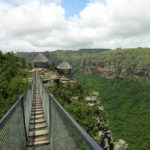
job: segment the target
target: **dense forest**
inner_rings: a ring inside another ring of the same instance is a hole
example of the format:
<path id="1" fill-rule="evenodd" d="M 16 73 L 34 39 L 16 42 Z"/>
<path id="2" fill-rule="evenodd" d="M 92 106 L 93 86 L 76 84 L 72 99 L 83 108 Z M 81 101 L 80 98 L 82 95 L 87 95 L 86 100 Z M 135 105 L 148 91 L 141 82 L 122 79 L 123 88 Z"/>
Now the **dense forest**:
<path id="1" fill-rule="evenodd" d="M 29 84 L 30 83 L 26 80 L 29 75 L 25 69 L 26 68 L 30 67 L 32 66 L 28 63 L 26 61 L 24 58 L 20 58 L 16 56 L 12 53 L 8 53 L 4 54 L 1 52 L 0 53 L 0 118 L 3 116 L 14 103 L 18 98 L 25 90 Z"/>
<path id="2" fill-rule="evenodd" d="M 100 93 L 100 97 L 109 121 L 111 126 L 110 127 L 113 133 L 113 136 L 116 140 L 120 138 L 124 139 L 129 145 L 127 150 L 149 150 L 150 148 L 149 142 L 150 140 L 150 108 L 149 110 L 150 102 L 150 87 L 149 83 L 145 82 L 134 82 L 127 78 L 123 80 L 118 79 L 120 78 L 109 79 L 105 78 L 101 78 L 97 76 L 92 75 L 88 75 L 88 76 L 81 72 L 79 73 L 74 74 L 74 76 L 81 84 L 89 86 Z"/>

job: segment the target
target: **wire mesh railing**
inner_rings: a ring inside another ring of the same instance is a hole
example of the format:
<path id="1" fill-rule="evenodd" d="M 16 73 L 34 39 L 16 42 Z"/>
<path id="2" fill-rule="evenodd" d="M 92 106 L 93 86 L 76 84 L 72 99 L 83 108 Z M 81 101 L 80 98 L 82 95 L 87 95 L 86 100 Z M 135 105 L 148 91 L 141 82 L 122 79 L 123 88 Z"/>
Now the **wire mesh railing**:
<path id="1" fill-rule="evenodd" d="M 25 125 L 25 127 L 27 135 L 28 137 L 29 125 L 30 118 L 32 105 L 33 92 L 35 85 L 35 78 L 34 78 L 31 85 L 29 86 L 28 91 L 27 89 L 23 96 L 23 104 L 24 108 L 23 106 L 24 111 Z"/>
<path id="2" fill-rule="evenodd" d="M 34 79 L 31 84 L 28 88 L 24 94 L 23 94 L 3 117 L 0 121 L 0 150 L 26 150 L 27 136 L 29 128 L 29 119 L 31 111 L 31 107 L 33 92 L 33 88 L 35 83 Z"/>
<path id="3" fill-rule="evenodd" d="M 18 101 L 17 101 L 6 115 L 1 119 L 0 124 L 0 150 L 25 150 L 26 146 L 26 135 L 24 127 L 23 112 L 22 102 L 23 102 L 22 96 L 21 96 Z"/>
<path id="4" fill-rule="evenodd" d="M 49 93 L 48 92 L 42 83 L 41 79 L 39 78 L 38 78 L 40 93 L 41 99 L 44 112 L 45 117 L 49 132 L 50 132 L 50 113 L 51 109 L 50 106 Z"/>
<path id="5" fill-rule="evenodd" d="M 50 94 L 51 106 L 51 133 L 50 135 L 51 139 L 51 143 L 52 149 L 59 150 L 61 149 L 66 150 L 102 150 L 98 144 L 81 128 L 78 124 L 64 109 L 57 101 L 52 94 Z"/>

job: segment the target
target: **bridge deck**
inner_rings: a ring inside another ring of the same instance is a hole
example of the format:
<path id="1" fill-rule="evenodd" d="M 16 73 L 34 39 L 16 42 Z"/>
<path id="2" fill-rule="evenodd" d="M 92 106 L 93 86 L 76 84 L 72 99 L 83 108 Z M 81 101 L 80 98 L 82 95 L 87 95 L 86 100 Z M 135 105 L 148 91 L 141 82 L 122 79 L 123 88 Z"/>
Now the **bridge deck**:
<path id="1" fill-rule="evenodd" d="M 46 122 L 42 105 L 40 94 L 38 80 L 38 75 L 36 72 L 35 83 L 34 92 L 33 94 L 32 107 L 30 119 L 29 129 L 28 140 L 27 146 L 28 148 L 34 146 L 38 146 L 48 144 L 50 143 L 49 135 Z"/>

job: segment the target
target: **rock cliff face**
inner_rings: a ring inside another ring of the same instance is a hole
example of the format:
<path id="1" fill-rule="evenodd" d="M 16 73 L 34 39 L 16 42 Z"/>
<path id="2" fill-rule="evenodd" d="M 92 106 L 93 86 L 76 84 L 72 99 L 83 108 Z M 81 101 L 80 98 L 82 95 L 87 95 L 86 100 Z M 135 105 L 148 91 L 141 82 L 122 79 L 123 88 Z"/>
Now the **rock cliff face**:
<path id="1" fill-rule="evenodd" d="M 121 64 L 123 63 L 118 61 L 112 62 L 105 62 L 100 60 L 98 63 L 93 62 L 89 61 L 88 61 L 84 63 L 80 64 L 80 69 L 82 72 L 83 70 L 85 74 L 95 74 L 101 76 L 99 77 L 113 78 L 117 76 L 121 78 L 123 78 L 127 76 L 130 77 L 135 78 L 133 79 L 140 78 L 144 78 L 142 77 L 149 78 L 150 76 L 150 64 L 145 65 L 145 64 L 136 63 L 128 64 L 129 65 Z"/>
<path id="2" fill-rule="evenodd" d="M 98 112 L 99 110 L 98 114 L 99 114 L 97 118 L 97 123 L 93 124 L 95 125 L 91 127 L 94 128 L 98 135 L 98 137 L 96 141 L 97 141 L 100 146 L 101 144 L 101 147 L 105 150 L 126 150 L 128 146 L 124 140 L 120 139 L 119 140 L 118 142 L 114 142 L 114 141 L 109 125 L 108 121 L 104 116 L 103 114 L 105 114 L 104 112 L 104 108 L 101 103 L 98 97 L 99 95 L 99 93 L 95 91 L 91 94 L 92 95 L 86 97 L 87 105 L 91 106 L 89 107 L 98 106 Z"/>
<path id="3" fill-rule="evenodd" d="M 102 116 L 101 114 L 97 121 L 98 133 L 99 141 L 98 139 L 99 143 L 98 141 L 99 145 L 101 145 L 102 146 L 104 150 L 127 150 L 128 146 L 124 140 L 120 139 L 118 140 L 120 141 L 114 142 L 114 140 L 112 134 L 109 127 L 109 124 Z M 103 110 L 100 109 L 99 112 L 100 110 L 100 114 L 103 113 Z"/>
<path id="4" fill-rule="evenodd" d="M 96 74 L 102 77 L 111 78 L 113 78 L 117 76 L 121 78 L 123 78 L 127 76 L 129 77 L 133 77 L 134 79 L 141 78 L 149 78 L 150 76 L 150 49 L 127 49 L 125 50 L 119 50 L 106 52 L 100 53 L 96 55 L 90 55 L 90 56 L 83 59 L 80 64 L 80 70 L 84 71 L 87 74 Z"/>
<path id="5" fill-rule="evenodd" d="M 104 149 L 105 150 L 113 150 L 114 144 L 113 137 L 108 125 L 107 126 L 106 122 L 103 117 L 100 117 L 98 121 L 98 125 L 97 123 L 99 130 L 98 134 L 99 138 L 99 142 L 98 142 Z"/>

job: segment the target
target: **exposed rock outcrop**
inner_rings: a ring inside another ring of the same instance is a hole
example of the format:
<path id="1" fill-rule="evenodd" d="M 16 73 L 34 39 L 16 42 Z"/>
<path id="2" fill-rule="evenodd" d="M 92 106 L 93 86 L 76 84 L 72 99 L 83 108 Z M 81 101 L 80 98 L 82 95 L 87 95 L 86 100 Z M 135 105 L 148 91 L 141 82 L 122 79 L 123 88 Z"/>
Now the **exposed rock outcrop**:
<path id="1" fill-rule="evenodd" d="M 84 71 L 85 74 L 96 74 L 100 76 L 100 77 L 113 78 L 117 76 L 121 78 L 123 78 L 127 76 L 129 77 L 136 78 L 144 78 L 142 77 L 149 78 L 150 76 L 150 64 L 144 65 L 146 64 L 141 64 L 134 62 L 127 64 L 123 64 L 122 61 L 117 60 L 115 61 L 108 61 L 110 62 L 101 61 L 97 63 L 86 60 L 85 59 L 86 63 L 82 63 L 82 65 L 80 65 L 80 70 Z"/>
<path id="2" fill-rule="evenodd" d="M 97 119 L 97 124 L 95 126 L 96 130 L 97 128 L 98 134 L 98 143 L 102 146 L 104 150 L 126 150 L 128 146 L 125 141 L 121 139 L 117 142 L 114 142 L 112 134 L 110 130 L 108 121 L 106 119 L 103 114 L 104 107 L 103 107 L 99 101 L 98 97 L 99 95 L 99 93 L 94 91 L 91 96 L 86 97 L 87 103 L 88 105 L 92 107 L 93 106 L 98 105 L 99 115 L 99 117 Z"/>
<path id="3" fill-rule="evenodd" d="M 114 150 L 126 150 L 128 146 L 124 140 L 120 139 L 118 142 L 114 142 Z"/>

